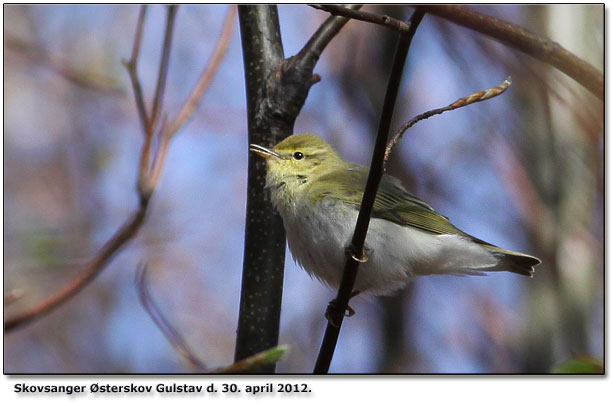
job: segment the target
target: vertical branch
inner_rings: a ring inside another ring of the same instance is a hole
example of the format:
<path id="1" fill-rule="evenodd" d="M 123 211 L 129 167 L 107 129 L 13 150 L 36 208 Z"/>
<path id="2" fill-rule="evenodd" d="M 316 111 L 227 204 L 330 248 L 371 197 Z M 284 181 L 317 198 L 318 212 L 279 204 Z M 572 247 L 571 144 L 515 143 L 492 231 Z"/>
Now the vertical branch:
<path id="1" fill-rule="evenodd" d="M 123 61 L 129 73 L 133 89 L 133 91 L 142 128 L 145 134 L 147 130 L 148 117 L 145 104 L 141 86 L 138 76 L 137 69 L 138 57 L 140 53 L 140 48 L 142 41 L 142 37 L 143 31 L 147 8 L 147 5 L 142 5 L 139 13 L 135 38 L 130 59 L 129 61 Z"/>
<path id="2" fill-rule="evenodd" d="M 344 315 L 346 311 L 356 277 L 360 260 L 362 256 L 371 213 L 376 196 L 378 187 L 384 171 L 384 158 L 388 134 L 390 129 L 392 116 L 405 62 L 412 39 L 424 15 L 421 9 L 417 8 L 411 17 L 409 30 L 406 35 L 399 36 L 396 52 L 387 88 L 376 141 L 366 185 L 355 229 L 350 248 L 351 254 L 347 259 L 341 282 L 334 305 L 328 306 L 328 324 L 313 373 L 327 373 L 331 362 L 339 335 Z"/>
<path id="3" fill-rule="evenodd" d="M 279 329 L 285 255 L 285 234 L 281 218 L 265 195 L 264 188 L 266 169 L 264 161 L 249 156 L 248 166 L 247 203 L 244 259 L 238 325 L 235 352 L 235 362 L 277 345 Z M 291 133 L 293 125 L 272 124 L 260 109 L 267 95 L 267 81 L 284 59 L 276 5 L 240 5 L 238 8 L 245 74 L 248 117 L 249 143 L 254 143 L 271 146 Z M 263 372 L 274 372 L 275 365 L 271 364 L 263 368 Z"/>
<path id="4" fill-rule="evenodd" d="M 243 5 L 238 7 L 246 82 L 249 137 L 249 142 L 271 147 L 292 133 L 294 124 L 311 87 L 320 79 L 313 71 L 320 54 L 331 40 L 347 22 L 346 18 L 336 17 L 326 20 L 300 52 L 294 57 L 284 59 L 276 6 Z M 248 193 L 242 286 L 235 355 L 236 361 L 276 345 L 278 339 L 285 253 L 285 234 L 282 221 L 272 205 L 264 190 L 266 170 L 265 162 L 250 155 L 248 165 Z M 275 370 L 274 364 L 262 370 L 267 373 Z"/>
<path id="5" fill-rule="evenodd" d="M 158 77 L 154 99 L 152 107 L 151 116 L 149 123 L 148 132 L 153 133 L 161 111 L 166 82 L 172 39 L 175 18 L 178 7 L 178 5 L 169 5 L 167 12 L 167 21 L 163 48 L 159 68 Z"/>

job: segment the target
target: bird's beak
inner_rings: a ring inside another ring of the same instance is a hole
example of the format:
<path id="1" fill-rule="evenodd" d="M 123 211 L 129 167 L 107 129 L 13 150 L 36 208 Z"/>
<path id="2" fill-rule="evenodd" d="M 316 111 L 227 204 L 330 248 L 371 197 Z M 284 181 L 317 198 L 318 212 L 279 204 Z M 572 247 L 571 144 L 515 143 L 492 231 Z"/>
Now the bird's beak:
<path id="1" fill-rule="evenodd" d="M 249 150 L 267 159 L 272 158 L 270 157 L 279 158 L 282 157 L 276 152 L 275 151 L 259 145 L 253 144 L 251 144 Z"/>

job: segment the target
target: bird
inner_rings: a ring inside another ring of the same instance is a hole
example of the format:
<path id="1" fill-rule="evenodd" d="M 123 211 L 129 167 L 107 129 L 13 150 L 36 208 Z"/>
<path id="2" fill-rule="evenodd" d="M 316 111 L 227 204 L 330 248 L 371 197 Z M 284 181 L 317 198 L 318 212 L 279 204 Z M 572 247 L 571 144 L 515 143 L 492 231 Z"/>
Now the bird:
<path id="1" fill-rule="evenodd" d="M 346 161 L 318 135 L 305 133 L 291 135 L 271 148 L 255 144 L 250 144 L 250 150 L 266 160 L 266 184 L 272 203 L 282 218 L 289 247 L 295 262 L 311 276 L 336 289 L 340 285 L 347 251 L 352 238 L 368 174 L 369 168 Z M 533 276 L 535 266 L 541 263 L 540 259 L 530 255 L 501 248 L 473 236 L 454 226 L 448 218 L 438 213 L 428 204 L 409 193 L 398 179 L 388 174 L 383 174 L 377 193 L 365 242 L 365 257 L 358 270 L 352 296 L 359 293 L 377 296 L 393 294 L 417 277 L 428 275 L 484 275 L 489 272 L 506 271 L 529 277 Z"/>

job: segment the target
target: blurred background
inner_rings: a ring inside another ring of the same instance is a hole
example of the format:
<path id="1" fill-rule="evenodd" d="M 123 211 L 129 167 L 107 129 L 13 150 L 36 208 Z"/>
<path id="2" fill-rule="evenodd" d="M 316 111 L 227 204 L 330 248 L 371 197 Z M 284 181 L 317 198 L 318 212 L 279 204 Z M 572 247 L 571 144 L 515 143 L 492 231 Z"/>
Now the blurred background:
<path id="1" fill-rule="evenodd" d="M 394 128 L 421 112 L 446 105 L 475 91 L 493 87 L 510 74 L 514 83 L 503 96 L 420 122 L 406 134 L 390 160 L 390 173 L 402 179 L 406 186 L 465 231 L 500 246 L 538 256 L 543 260 L 532 280 L 505 273 L 476 278 L 447 276 L 419 278 L 395 297 L 353 300 L 357 314 L 344 324 L 330 372 L 475 373 L 542 373 L 572 358 L 589 357 L 604 360 L 604 148 L 603 103 L 564 74 L 529 57 L 444 20 L 426 14 L 413 42 L 396 110 Z M 24 296 L 4 308 L 5 319 L 37 304 L 74 278 L 80 269 L 137 207 L 136 178 L 142 133 L 126 69 L 120 62 L 130 56 L 139 8 L 135 5 L 4 5 L 4 293 L 19 289 Z M 13 373 L 190 372 L 194 370 L 173 349 L 139 302 L 134 276 L 139 263 L 148 263 L 151 292 L 157 305 L 209 368 L 232 363 L 240 294 L 246 197 L 247 129 L 244 78 L 239 30 L 236 22 L 228 53 L 196 112 L 172 143 L 166 167 L 147 219 L 137 238 L 121 251 L 93 283 L 51 314 L 4 336 L 4 372 Z M 351 20 L 326 49 L 315 70 L 323 79 L 311 89 L 294 131 L 319 133 L 349 160 L 368 165 L 395 43 L 392 34 L 382 27 Z M 603 71 L 604 55 L 604 7 L 600 5 L 482 5 L 473 9 L 513 22 L 553 40 Z M 290 354 L 277 366 L 278 372 L 311 373 L 326 323 L 322 313 L 334 293 L 295 266 L 288 250 L 279 342 L 291 346 Z M 185 5 L 178 9 L 164 105 L 170 116 L 176 114 L 215 47 L 228 5 Z M 165 9 L 160 5 L 149 7 L 139 67 L 147 103 L 153 96 L 165 24 Z M 279 13 L 286 58 L 296 53 L 328 15 L 303 5 L 281 5 Z M 366 6 L 364 10 L 407 19 L 413 9 L 399 6 Z"/>

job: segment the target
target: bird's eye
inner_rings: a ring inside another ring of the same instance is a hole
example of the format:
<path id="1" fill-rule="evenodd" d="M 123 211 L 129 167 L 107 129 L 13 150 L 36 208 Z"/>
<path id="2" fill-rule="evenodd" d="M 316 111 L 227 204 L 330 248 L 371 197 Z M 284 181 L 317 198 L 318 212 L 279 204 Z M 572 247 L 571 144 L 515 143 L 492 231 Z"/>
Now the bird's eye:
<path id="1" fill-rule="evenodd" d="M 304 158 L 304 154 L 301 152 L 298 151 L 293 154 L 293 158 L 296 160 L 300 160 Z"/>

